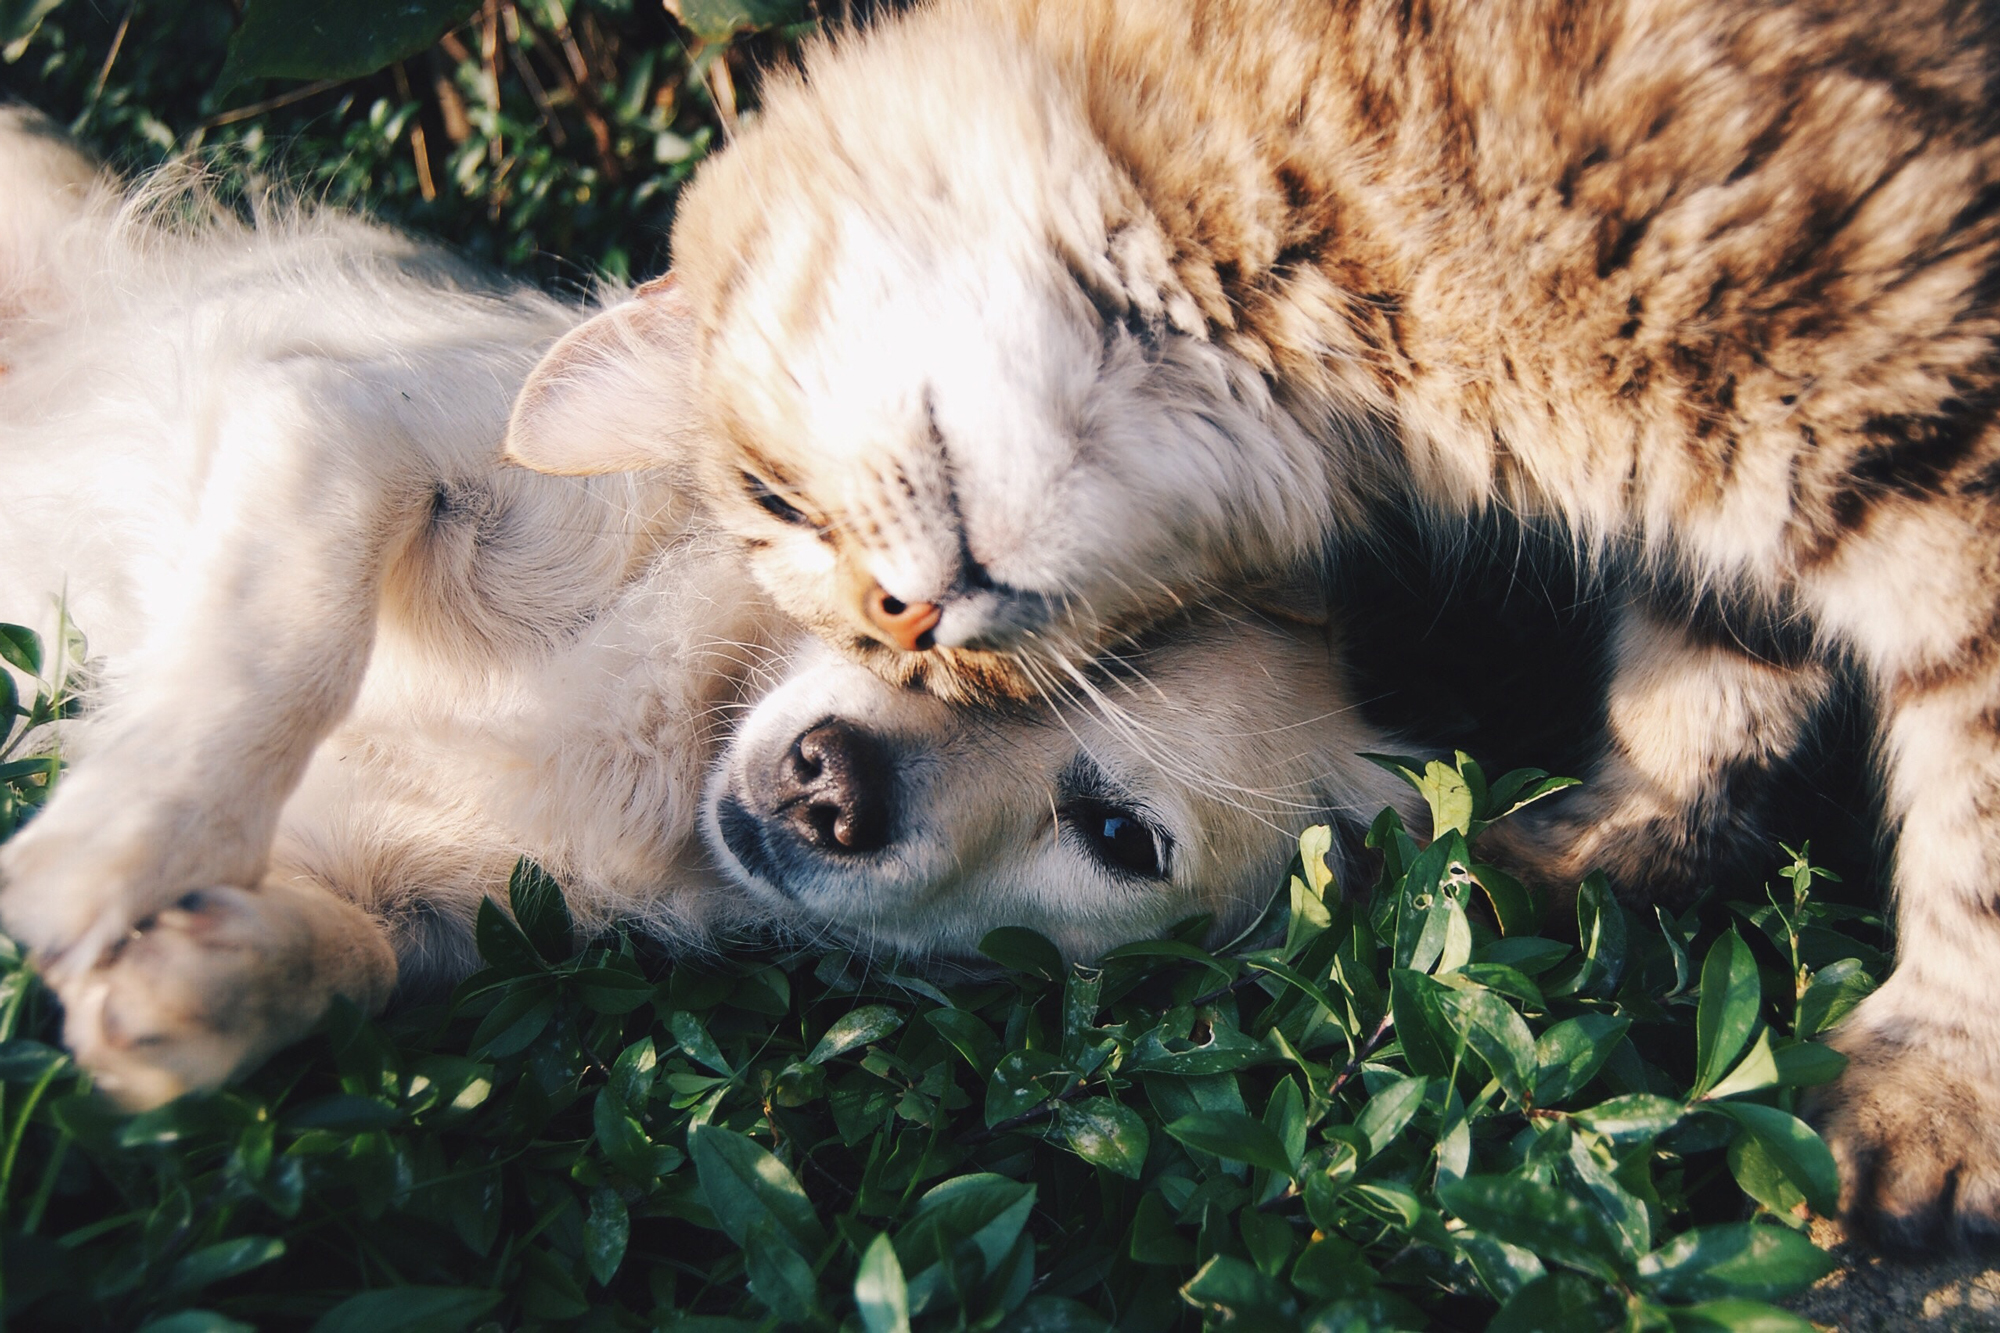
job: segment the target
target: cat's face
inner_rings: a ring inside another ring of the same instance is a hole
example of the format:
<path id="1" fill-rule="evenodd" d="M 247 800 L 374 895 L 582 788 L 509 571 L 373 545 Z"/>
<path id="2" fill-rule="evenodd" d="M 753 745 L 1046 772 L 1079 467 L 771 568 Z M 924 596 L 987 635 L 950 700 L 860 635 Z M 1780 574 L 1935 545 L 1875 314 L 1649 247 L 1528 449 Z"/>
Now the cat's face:
<path id="1" fill-rule="evenodd" d="M 895 687 L 821 647 L 810 646 L 742 724 L 712 778 L 704 810 L 705 836 L 718 859 L 748 892 L 845 940 L 897 952 L 971 958 L 985 932 L 1002 925 L 1029 925 L 1081 960 L 1200 912 L 1213 912 L 1222 931 L 1243 924 L 1277 887 L 1295 834 L 1330 817 L 1356 824 L 1409 792 L 1355 754 L 1377 743 L 1344 697 L 1321 630 L 1210 614 L 1169 628 L 1114 673 L 1075 687 L 1079 702 L 1059 708 L 973 709 Z"/>
<path id="2" fill-rule="evenodd" d="M 952 80 L 876 78 L 867 65 L 896 53 L 893 31 L 858 56 L 774 91 L 755 126 L 707 168 L 679 206 L 674 282 L 650 286 L 567 341 L 529 384 L 509 447 L 516 459 L 556 472 L 666 462 L 686 467 L 723 526 L 739 537 L 760 581 L 791 615 L 882 676 L 951 697 L 1038 697 L 1067 665 L 1085 664 L 1213 587 L 1232 588 L 1316 552 L 1326 505 L 1321 451 L 1274 406 L 1256 369 L 1211 341 L 1202 310 L 1181 284 L 1157 227 L 1059 88 L 1017 60 L 998 56 Z M 884 143 L 843 142 L 844 102 L 855 82 L 910 86 L 919 106 L 867 113 Z"/>

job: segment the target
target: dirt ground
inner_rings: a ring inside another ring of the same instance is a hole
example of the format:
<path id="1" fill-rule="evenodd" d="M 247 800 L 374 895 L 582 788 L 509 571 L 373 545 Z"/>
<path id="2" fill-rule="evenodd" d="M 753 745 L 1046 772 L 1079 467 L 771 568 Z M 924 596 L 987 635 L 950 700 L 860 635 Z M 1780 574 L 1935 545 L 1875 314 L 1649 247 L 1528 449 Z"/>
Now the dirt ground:
<path id="1" fill-rule="evenodd" d="M 1841 1259 L 1843 1267 L 1786 1306 L 1824 1330 L 1851 1333 L 2000 1333 L 2000 1268 L 1991 1257 L 1954 1256 L 1927 1263 L 1891 1262 L 1848 1240 L 1837 1223 L 1816 1218 L 1812 1230 L 1812 1240 Z"/>

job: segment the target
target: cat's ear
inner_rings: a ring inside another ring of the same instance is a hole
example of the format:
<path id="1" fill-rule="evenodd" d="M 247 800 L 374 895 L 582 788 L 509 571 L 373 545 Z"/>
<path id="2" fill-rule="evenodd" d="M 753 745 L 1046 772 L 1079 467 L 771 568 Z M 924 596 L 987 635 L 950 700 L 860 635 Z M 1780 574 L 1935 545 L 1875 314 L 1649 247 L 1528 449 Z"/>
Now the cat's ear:
<path id="1" fill-rule="evenodd" d="M 601 312 L 561 337 L 530 374 L 514 404 L 503 451 L 504 460 L 541 472 L 580 475 L 645 469 L 675 464 L 694 425 L 695 331 L 691 310 L 670 275 L 639 287 L 630 299 Z"/>

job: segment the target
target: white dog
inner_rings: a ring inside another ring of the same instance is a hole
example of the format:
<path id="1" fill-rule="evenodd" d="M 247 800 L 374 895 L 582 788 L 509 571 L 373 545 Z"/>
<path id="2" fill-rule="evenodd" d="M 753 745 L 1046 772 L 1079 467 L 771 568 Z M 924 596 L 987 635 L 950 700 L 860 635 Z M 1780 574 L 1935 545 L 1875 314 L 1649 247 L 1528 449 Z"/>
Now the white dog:
<path id="1" fill-rule="evenodd" d="M 1384 747 L 1351 712 L 1322 616 L 1225 607 L 1187 615 L 1107 672 L 1069 681 L 1059 707 L 977 712 L 893 688 L 805 642 L 774 615 L 672 467 L 578 481 L 501 465 L 509 405 L 539 356 L 591 313 L 468 271 L 442 254 L 350 217 L 290 210 L 247 223 L 183 179 L 126 192 L 22 112 L 0 113 L 0 478 L 0 619 L 53 629 L 58 596 L 91 640 L 87 715 L 61 737 L 71 769 L 45 810 L 0 853 L 0 916 L 66 1003 L 66 1039 L 103 1085 L 134 1106 L 219 1083 L 305 1031 L 336 994 L 379 1007 L 399 980 L 469 971 L 472 915 L 525 854 L 559 877 L 585 929 L 626 921 L 683 946 L 762 924 L 833 933 L 866 947 L 965 954 L 995 925 L 1032 925 L 1079 958 L 1206 910 L 1225 928 L 1256 910 L 1306 823 L 1366 816 L 1399 793 L 1354 751 Z M 649 380 L 605 409 L 673 417 L 675 387 Z M 567 391 L 543 379 L 529 399 Z"/>

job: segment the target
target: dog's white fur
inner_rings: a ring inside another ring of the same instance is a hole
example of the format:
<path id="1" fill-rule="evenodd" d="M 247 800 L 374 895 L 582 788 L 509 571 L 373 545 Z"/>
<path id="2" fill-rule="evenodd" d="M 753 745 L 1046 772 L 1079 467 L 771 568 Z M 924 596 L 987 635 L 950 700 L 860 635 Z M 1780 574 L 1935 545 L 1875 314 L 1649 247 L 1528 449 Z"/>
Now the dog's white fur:
<path id="1" fill-rule="evenodd" d="M 336 994 L 377 1007 L 400 979 L 461 976 L 471 966 L 470 919 L 525 854 L 560 878 L 583 929 L 627 921 L 682 945 L 770 922 L 893 950 L 969 953 L 992 925 L 1031 924 L 1080 957 L 1203 910 L 1239 923 L 1269 892 L 1297 830 L 1330 814 L 1362 818 L 1396 794 L 1354 751 L 1382 746 L 1351 714 L 1324 622 L 1226 607 L 1191 616 L 1055 710 L 960 711 L 799 646 L 690 499 L 688 479 L 672 466 L 591 480 L 548 477 L 498 462 L 509 403 L 537 357 L 590 313 L 470 272 L 443 255 L 349 216 L 276 207 L 251 224 L 172 174 L 129 194 L 23 113 L 0 111 L 0 196 L 20 205 L 0 228 L 0 618 L 56 633 L 57 598 L 91 638 L 87 715 L 62 733 L 70 770 L 46 809 L 0 853 L 0 914 L 67 1005 L 66 1039 L 106 1086 L 134 1106 L 220 1082 L 306 1030 Z M 854 854 L 801 841 L 796 807 L 769 795 L 802 732 L 836 717 L 871 737 L 873 796 L 888 814 L 882 844 Z M 1166 863 L 1151 879 L 1118 872 L 1091 837 L 1110 816 L 1141 821 Z M 606 410 L 674 413 L 675 387 L 654 381 Z M 739 711 L 761 691 L 732 748 L 719 754 Z M 735 808 L 734 848 L 717 821 Z"/>

